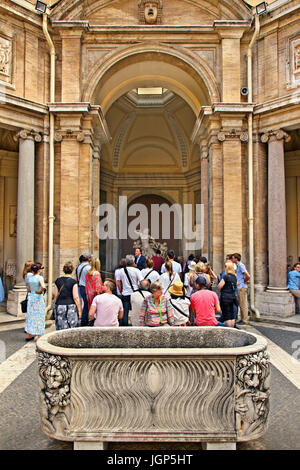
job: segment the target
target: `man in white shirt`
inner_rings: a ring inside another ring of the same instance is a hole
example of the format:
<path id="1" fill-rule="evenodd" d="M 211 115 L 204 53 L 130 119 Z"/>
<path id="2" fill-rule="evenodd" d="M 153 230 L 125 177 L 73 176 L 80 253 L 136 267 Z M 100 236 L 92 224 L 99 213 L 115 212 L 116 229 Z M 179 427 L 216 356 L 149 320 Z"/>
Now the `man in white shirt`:
<path id="1" fill-rule="evenodd" d="M 132 326 L 140 326 L 139 314 L 144 300 L 144 298 L 145 298 L 152 294 L 149 290 L 149 281 L 144 279 L 140 282 L 140 286 L 139 290 L 131 294 L 131 309 L 129 313 L 129 319 Z"/>
<path id="2" fill-rule="evenodd" d="M 167 254 L 167 259 L 171 261 L 172 262 L 173 270 L 174 273 L 180 273 L 182 272 L 182 268 L 180 264 L 174 260 L 175 256 L 175 254 L 173 250 L 169 250 Z M 166 264 L 163 264 L 161 270 L 162 275 L 165 271 L 166 273 L 165 265 Z"/>
<path id="3" fill-rule="evenodd" d="M 122 301 L 124 309 L 124 314 L 123 318 L 121 322 L 121 326 L 128 326 L 128 314 L 131 307 L 130 300 L 131 294 L 139 289 L 139 283 L 143 280 L 143 276 L 138 268 L 134 267 L 135 259 L 133 255 L 126 255 L 126 267 L 120 269 L 115 273 L 117 285 L 120 292 L 122 296 Z"/>

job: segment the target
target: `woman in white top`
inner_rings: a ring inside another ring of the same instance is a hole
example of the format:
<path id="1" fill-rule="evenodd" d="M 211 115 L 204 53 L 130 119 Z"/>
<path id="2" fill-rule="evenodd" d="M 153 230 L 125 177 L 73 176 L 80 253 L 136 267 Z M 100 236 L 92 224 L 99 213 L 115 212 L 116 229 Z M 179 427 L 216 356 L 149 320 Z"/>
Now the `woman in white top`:
<path id="1" fill-rule="evenodd" d="M 168 290 L 175 282 L 180 281 L 180 277 L 178 273 L 174 273 L 173 270 L 173 266 L 171 261 L 166 261 L 165 266 L 166 272 L 160 275 L 160 277 L 159 281 L 162 285 L 162 291 L 163 295 L 169 298 L 170 298 L 170 294 Z"/>
<path id="2" fill-rule="evenodd" d="M 34 275 L 33 274 L 31 271 L 31 268 L 34 263 L 34 261 L 27 261 L 24 266 L 23 273 L 23 278 L 25 282 L 27 291 L 28 293 L 29 278 Z"/>
<path id="3" fill-rule="evenodd" d="M 152 259 L 153 258 L 147 258 L 146 263 L 146 268 L 142 269 L 141 272 L 142 275 L 144 279 L 148 280 L 150 285 L 153 282 L 158 281 L 160 278 L 160 276 L 158 272 L 154 270 L 153 265 L 154 267 L 154 263 Z"/>

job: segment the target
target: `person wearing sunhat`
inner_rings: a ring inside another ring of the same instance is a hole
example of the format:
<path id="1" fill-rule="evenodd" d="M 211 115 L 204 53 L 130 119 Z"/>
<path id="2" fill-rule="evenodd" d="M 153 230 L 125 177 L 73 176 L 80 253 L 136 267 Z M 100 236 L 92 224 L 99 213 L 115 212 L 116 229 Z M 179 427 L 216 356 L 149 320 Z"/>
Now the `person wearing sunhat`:
<path id="1" fill-rule="evenodd" d="M 174 326 L 187 326 L 189 323 L 189 313 L 190 315 L 189 309 L 190 303 L 189 299 L 185 295 L 185 289 L 183 283 L 180 281 L 176 281 L 168 290 L 170 294 L 170 303 L 174 310 Z"/>
<path id="2" fill-rule="evenodd" d="M 184 286 L 186 289 L 186 297 L 190 298 L 193 292 L 193 289 L 191 285 L 190 280 L 194 278 L 196 263 L 195 261 L 191 261 L 188 266 L 188 271 L 190 271 L 186 273 L 184 279 Z"/>

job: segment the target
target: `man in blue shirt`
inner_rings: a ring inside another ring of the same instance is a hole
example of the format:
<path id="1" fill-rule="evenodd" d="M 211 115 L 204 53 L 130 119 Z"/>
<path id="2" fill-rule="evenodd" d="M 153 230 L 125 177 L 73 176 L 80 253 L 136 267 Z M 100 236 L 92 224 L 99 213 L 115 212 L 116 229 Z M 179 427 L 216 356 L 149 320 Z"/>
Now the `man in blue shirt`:
<path id="1" fill-rule="evenodd" d="M 239 303 L 241 319 L 238 323 L 239 324 L 243 325 L 248 323 L 248 298 L 247 300 L 248 292 L 248 285 L 250 278 L 250 276 L 245 266 L 241 261 L 241 256 L 238 252 L 232 255 L 232 260 L 237 266 L 236 272 L 237 280 L 238 299 Z"/>
<path id="2" fill-rule="evenodd" d="M 176 273 L 180 274 L 182 272 L 182 268 L 180 264 L 181 263 L 176 262 L 174 258 L 175 258 L 175 253 L 173 250 L 169 250 L 167 254 L 167 260 L 171 261 L 172 263 L 173 268 L 173 272 Z M 161 272 L 162 274 L 166 272 L 165 265 L 166 264 L 163 264 L 161 270 Z"/>
<path id="3" fill-rule="evenodd" d="M 288 280 L 287 287 L 293 295 L 295 299 L 296 303 L 296 314 L 300 314 L 300 263 L 296 263 L 293 267 L 293 270 L 288 273 Z"/>

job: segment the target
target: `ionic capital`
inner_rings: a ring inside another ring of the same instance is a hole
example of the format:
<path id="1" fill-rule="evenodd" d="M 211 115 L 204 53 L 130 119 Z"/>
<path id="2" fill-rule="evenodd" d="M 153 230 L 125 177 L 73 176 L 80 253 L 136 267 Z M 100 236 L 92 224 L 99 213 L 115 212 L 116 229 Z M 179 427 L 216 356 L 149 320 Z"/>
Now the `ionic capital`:
<path id="1" fill-rule="evenodd" d="M 248 137 L 249 139 L 248 132 L 244 129 L 234 129 L 228 130 L 222 129 L 218 132 L 217 137 L 218 141 L 223 142 L 226 140 L 230 141 L 231 140 L 238 140 L 238 139 L 242 142 L 248 142 Z"/>
<path id="2" fill-rule="evenodd" d="M 41 143 L 43 139 L 42 135 L 34 130 L 31 130 L 23 129 L 14 135 L 14 139 L 16 142 L 20 140 L 18 139 L 27 140 L 32 140 L 38 143 Z"/>
<path id="3" fill-rule="evenodd" d="M 91 144 L 92 142 L 91 136 L 90 132 L 84 132 L 81 130 L 67 129 L 65 130 L 57 130 L 55 133 L 54 138 L 56 143 L 60 143 L 63 141 L 76 141 L 80 143 Z"/>
<path id="4" fill-rule="evenodd" d="M 261 135 L 261 141 L 262 143 L 266 143 L 277 140 L 279 141 L 281 140 L 285 140 L 285 142 L 289 142 L 291 139 L 290 135 L 288 133 L 281 129 L 274 131 L 273 130 L 265 132 Z"/>

